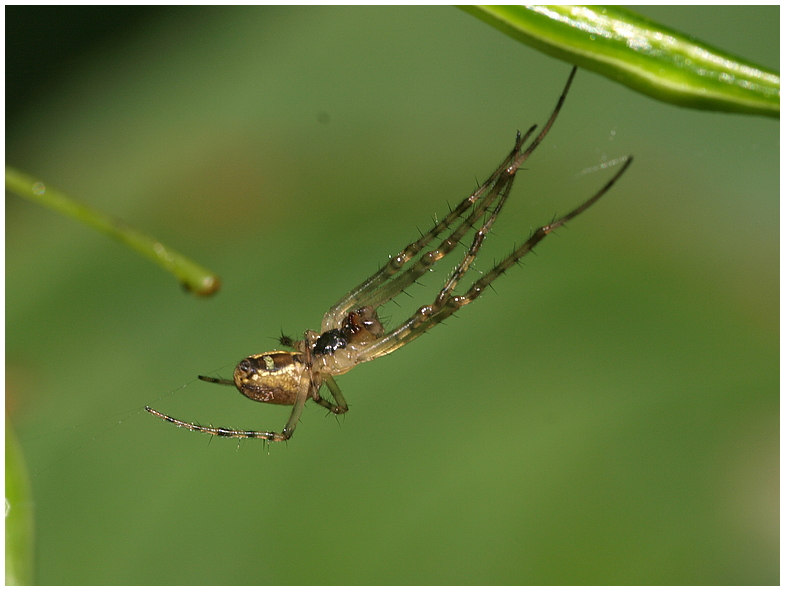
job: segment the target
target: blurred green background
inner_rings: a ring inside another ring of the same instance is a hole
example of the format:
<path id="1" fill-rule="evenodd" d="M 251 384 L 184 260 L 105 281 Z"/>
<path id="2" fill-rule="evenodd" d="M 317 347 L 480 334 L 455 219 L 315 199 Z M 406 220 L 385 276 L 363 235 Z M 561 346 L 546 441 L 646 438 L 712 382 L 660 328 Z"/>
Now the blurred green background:
<path id="1" fill-rule="evenodd" d="M 338 380 L 352 410 L 338 422 L 310 403 L 292 441 L 284 445 L 219 440 L 175 428 L 142 412 L 145 403 L 184 420 L 248 429 L 281 429 L 290 410 L 250 402 L 232 389 L 193 381 L 199 372 L 229 375 L 238 359 L 276 347 L 275 337 L 317 328 L 327 308 L 475 187 L 511 149 L 515 131 L 546 120 L 569 74 L 569 65 L 542 55 L 454 8 L 246 8 L 58 9 L 7 8 L 7 161 L 161 239 L 219 273 L 225 288 L 210 300 L 189 296 L 163 271 L 103 236 L 12 195 L 6 203 L 6 321 L 7 405 L 29 463 L 36 514 L 36 583 L 51 584 L 777 584 L 779 580 L 778 262 L 779 124 L 771 119 L 685 110 L 657 102 L 581 70 L 552 133 L 524 170 L 473 277 L 541 224 L 590 196 L 611 175 L 601 164 L 631 153 L 637 161 L 613 191 L 461 314 L 390 357 L 360 367 Z M 642 14 L 771 68 L 779 69 L 779 7 L 638 7 Z M 395 323 L 432 298 L 453 260 L 382 312 Z"/>

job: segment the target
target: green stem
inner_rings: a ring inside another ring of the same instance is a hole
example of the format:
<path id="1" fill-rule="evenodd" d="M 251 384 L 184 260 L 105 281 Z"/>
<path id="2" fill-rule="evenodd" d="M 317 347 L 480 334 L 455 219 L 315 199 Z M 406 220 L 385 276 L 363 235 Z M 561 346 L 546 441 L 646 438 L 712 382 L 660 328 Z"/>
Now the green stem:
<path id="1" fill-rule="evenodd" d="M 764 115 L 779 118 L 780 80 L 779 74 L 715 48 L 622 8 L 606 6 L 573 6 L 538 5 L 534 6 L 478 6 L 462 7 L 465 11 L 490 24 L 513 38 L 550 55 L 600 74 L 658 100 L 692 108 Z"/>
<path id="2" fill-rule="evenodd" d="M 83 223 L 125 244 L 158 264 L 171 273 L 190 291 L 198 295 L 211 295 L 220 288 L 220 280 L 213 273 L 153 238 L 103 213 L 76 201 L 61 191 L 11 167 L 6 167 L 6 189 L 22 197 L 29 199 Z"/>
<path id="3" fill-rule="evenodd" d="M 6 421 L 5 432 L 5 585 L 32 585 L 34 565 L 34 527 L 33 504 L 28 473 L 24 457 L 16 435 L 10 423 Z"/>

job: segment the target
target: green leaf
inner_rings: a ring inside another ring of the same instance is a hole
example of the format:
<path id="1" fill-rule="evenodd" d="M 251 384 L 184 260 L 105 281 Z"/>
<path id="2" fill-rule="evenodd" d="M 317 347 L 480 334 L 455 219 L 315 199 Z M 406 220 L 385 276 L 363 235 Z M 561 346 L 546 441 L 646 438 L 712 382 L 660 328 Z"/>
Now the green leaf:
<path id="1" fill-rule="evenodd" d="M 174 275 L 186 289 L 198 295 L 212 295 L 220 288 L 220 279 L 208 270 L 153 238 L 105 214 L 78 202 L 54 187 L 10 167 L 6 167 L 6 189 L 22 197 L 29 199 L 92 227 L 127 245 L 155 262 Z"/>
<path id="2" fill-rule="evenodd" d="M 756 114 L 779 118 L 780 86 L 779 74 L 715 48 L 622 8 L 605 6 L 481 6 L 461 7 L 466 11 L 514 38 L 552 56 L 600 74 L 656 99 L 681 106 L 701 109 Z"/>

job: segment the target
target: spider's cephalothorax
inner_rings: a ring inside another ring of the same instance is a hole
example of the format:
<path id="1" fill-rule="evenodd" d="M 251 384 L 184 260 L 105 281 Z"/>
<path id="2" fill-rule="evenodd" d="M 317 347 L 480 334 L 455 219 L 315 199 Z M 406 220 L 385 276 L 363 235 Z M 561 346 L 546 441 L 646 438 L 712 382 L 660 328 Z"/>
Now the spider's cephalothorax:
<path id="1" fill-rule="evenodd" d="M 203 426 L 179 420 L 147 407 L 151 414 L 185 428 L 218 436 L 283 441 L 291 437 L 307 400 L 311 399 L 337 415 L 347 412 L 348 406 L 333 376 L 344 374 L 357 365 L 388 354 L 408 343 L 477 298 L 496 279 L 527 254 L 546 236 L 590 207 L 606 193 L 631 164 L 632 158 L 628 157 L 619 171 L 592 197 L 567 214 L 538 229 L 520 246 L 461 293 L 456 293 L 457 285 L 473 263 L 485 239 L 508 197 L 517 172 L 547 134 L 558 115 L 576 71 L 574 67 L 557 104 L 539 135 L 524 150 L 524 145 L 537 127 L 532 127 L 523 135 L 518 133 L 514 147 L 502 163 L 481 186 L 417 240 L 390 259 L 386 265 L 346 295 L 324 315 L 320 332 L 307 331 L 300 342 L 281 336 L 281 344 L 294 351 L 275 351 L 249 356 L 236 365 L 233 381 L 199 375 L 203 381 L 234 386 L 245 396 L 255 401 L 294 406 L 282 432 L 241 430 Z M 385 329 L 377 314 L 378 308 L 396 297 L 454 249 L 465 235 L 474 229 L 476 224 L 480 224 L 463 259 L 451 274 L 431 304 L 420 307 L 412 316 L 397 327 Z M 430 244 L 446 233 L 446 237 L 434 248 L 415 258 Z M 323 383 L 328 387 L 334 402 L 321 397 L 320 390 Z"/>

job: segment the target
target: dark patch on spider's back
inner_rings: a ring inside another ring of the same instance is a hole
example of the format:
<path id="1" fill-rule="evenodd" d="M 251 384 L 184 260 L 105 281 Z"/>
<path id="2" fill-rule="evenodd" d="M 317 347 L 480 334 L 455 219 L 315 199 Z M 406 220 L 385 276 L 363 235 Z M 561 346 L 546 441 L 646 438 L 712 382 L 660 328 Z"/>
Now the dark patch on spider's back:
<path id="1" fill-rule="evenodd" d="M 339 349 L 346 348 L 347 344 L 347 338 L 341 330 L 337 329 L 333 329 L 321 334 L 314 346 L 313 353 L 315 355 L 328 355 L 332 354 Z"/>

